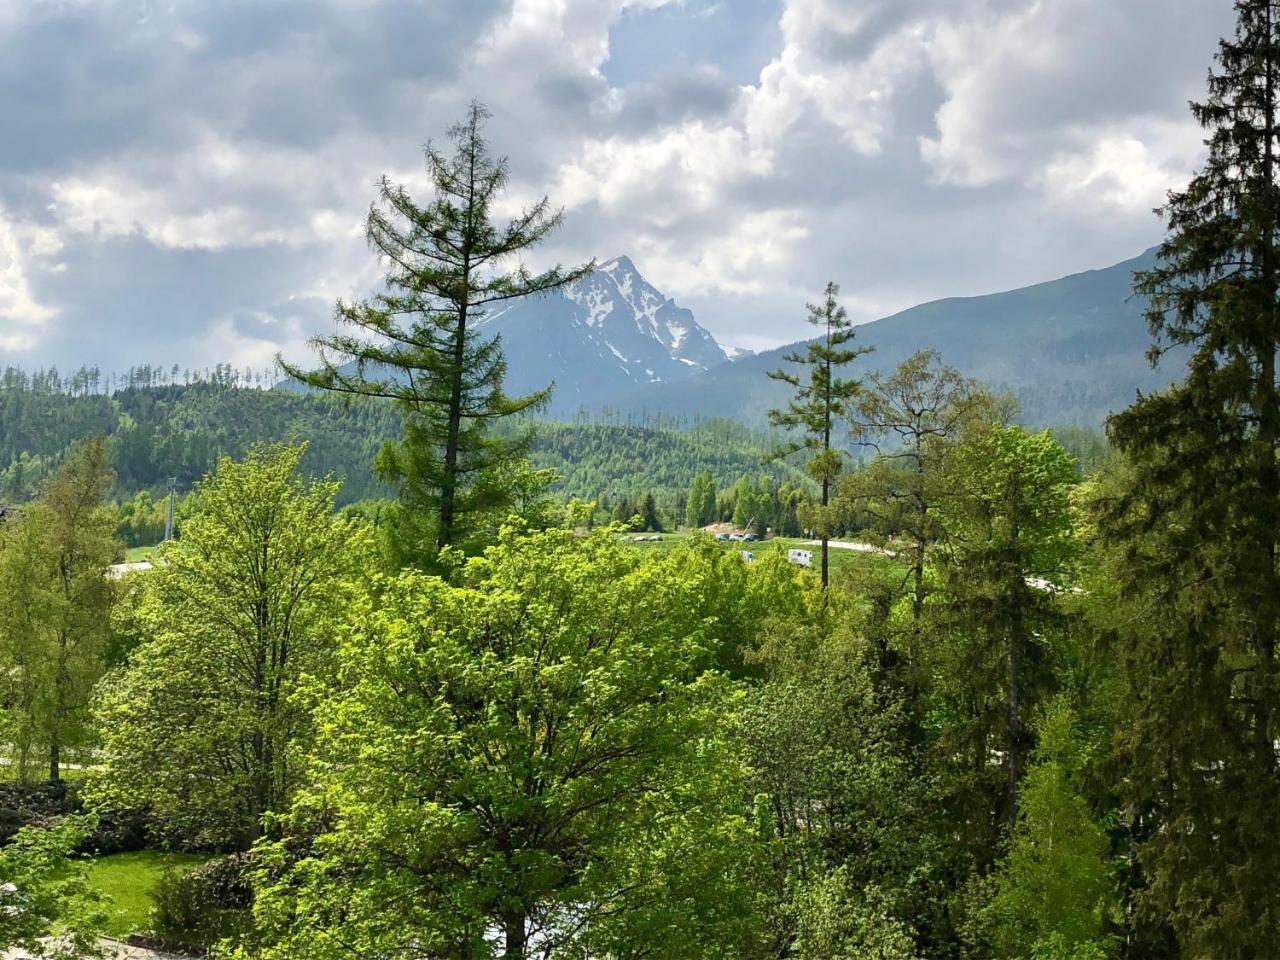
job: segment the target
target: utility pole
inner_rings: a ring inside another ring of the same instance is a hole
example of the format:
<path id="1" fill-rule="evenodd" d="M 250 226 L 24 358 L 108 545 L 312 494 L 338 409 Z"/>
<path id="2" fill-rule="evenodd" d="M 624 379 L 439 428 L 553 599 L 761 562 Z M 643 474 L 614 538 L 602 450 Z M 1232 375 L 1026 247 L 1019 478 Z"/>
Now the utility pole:
<path id="1" fill-rule="evenodd" d="M 173 539 L 176 495 L 176 484 L 177 482 L 176 477 L 170 479 L 169 498 L 166 520 L 164 540 L 167 542 Z"/>

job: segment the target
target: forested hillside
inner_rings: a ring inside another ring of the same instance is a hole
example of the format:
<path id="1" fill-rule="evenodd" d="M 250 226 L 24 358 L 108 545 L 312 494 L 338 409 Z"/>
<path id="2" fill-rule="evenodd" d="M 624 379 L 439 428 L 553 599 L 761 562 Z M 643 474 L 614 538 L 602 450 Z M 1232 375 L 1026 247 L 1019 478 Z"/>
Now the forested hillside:
<path id="1" fill-rule="evenodd" d="M 303 470 L 316 475 L 332 473 L 343 482 L 343 503 L 379 494 L 369 466 L 383 438 L 399 432 L 399 415 L 390 407 L 367 404 L 346 405 L 332 397 L 259 389 L 220 379 L 192 383 L 123 387 L 112 394 L 77 392 L 45 372 L 29 375 L 13 369 L 6 372 L 0 392 L 0 495 L 11 502 L 29 499 L 45 476 L 55 469 L 76 442 L 98 435 L 107 438 L 116 480 L 116 495 L 123 499 L 143 490 L 165 491 L 172 477 L 184 492 L 213 467 L 220 456 L 242 456 L 254 443 L 263 441 L 308 442 Z"/>
<path id="2" fill-rule="evenodd" d="M 539 424 L 531 456 L 536 465 L 554 469 L 561 478 L 554 488 L 568 496 L 588 499 L 634 497 L 656 490 L 679 490 L 683 495 L 695 475 L 709 471 L 718 487 L 728 486 L 740 477 L 762 475 L 799 482 L 803 476 L 796 468 L 770 459 L 770 454 L 781 447 L 778 437 L 726 421 L 713 421 L 682 429 L 659 424 L 653 426 L 596 424 Z"/>
<path id="3" fill-rule="evenodd" d="M 183 494 L 223 456 L 241 457 L 258 442 L 308 443 L 300 470 L 315 477 L 331 474 L 341 482 L 338 504 L 388 497 L 395 491 L 375 478 L 372 462 L 383 441 L 401 435 L 400 413 L 392 406 L 367 401 L 348 403 L 324 393 L 266 390 L 221 379 L 193 383 L 125 386 L 110 396 L 79 390 L 44 372 L 29 375 L 11 369 L 0 387 L 0 495 L 10 504 L 28 500 L 78 441 L 104 436 L 116 478 L 113 496 L 124 503 L 143 491 L 158 499 L 173 478 Z M 635 503 L 652 494 L 667 525 L 683 519 L 687 491 L 696 475 L 709 472 L 716 487 L 724 491 L 743 478 L 805 485 L 802 473 L 785 463 L 769 462 L 769 454 L 780 446 L 779 437 L 726 421 L 683 421 L 612 416 L 602 422 L 536 423 L 530 457 L 534 467 L 554 470 L 558 478 L 549 489 L 557 499 L 597 500 L 607 513 L 621 502 Z M 143 534 L 126 540 L 152 543 Z"/>

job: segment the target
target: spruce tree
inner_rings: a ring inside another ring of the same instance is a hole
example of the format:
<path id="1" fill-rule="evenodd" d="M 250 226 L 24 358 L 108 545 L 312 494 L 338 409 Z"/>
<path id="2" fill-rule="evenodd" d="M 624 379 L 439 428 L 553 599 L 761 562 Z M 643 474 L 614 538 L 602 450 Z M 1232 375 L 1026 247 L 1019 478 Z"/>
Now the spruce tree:
<path id="1" fill-rule="evenodd" d="M 1276 745 L 1280 687 L 1277 682 L 1276 648 L 1280 617 L 1280 469 L 1280 393 L 1277 382 L 1280 192 L 1277 188 L 1277 86 L 1280 82 L 1280 5 L 1272 0 L 1237 0 L 1237 33 L 1221 43 L 1206 101 L 1192 106 L 1196 118 L 1209 132 L 1207 162 L 1185 190 L 1171 193 L 1163 212 L 1169 229 L 1155 268 L 1138 276 L 1135 289 L 1149 297 L 1153 363 L 1172 347 L 1191 352 L 1186 381 L 1164 393 L 1143 397 L 1111 423 L 1112 438 L 1133 459 L 1133 486 L 1106 518 L 1109 537 L 1126 546 L 1127 589 L 1149 599 L 1149 623 L 1117 628 L 1132 690 L 1132 717 L 1125 739 L 1133 826 L 1147 838 L 1139 851 L 1148 884 L 1143 903 L 1178 932 L 1185 955 L 1230 958 L 1272 955 L 1280 934 L 1280 781 Z"/>
<path id="2" fill-rule="evenodd" d="M 387 267 L 385 290 L 364 301 L 336 304 L 336 320 L 353 331 L 314 339 L 320 367 L 310 372 L 282 362 L 285 372 L 306 384 L 352 397 L 390 399 L 401 407 L 405 423 L 402 440 L 384 446 L 375 464 L 380 477 L 398 486 L 405 514 L 399 527 L 410 541 L 402 551 L 410 559 L 423 559 L 447 545 L 464 542 L 478 515 L 506 507 L 508 495 L 501 482 L 502 468 L 526 453 L 530 437 L 527 431 L 500 437 L 491 429 L 495 424 L 544 404 L 550 390 L 513 398 L 502 390 L 507 367 L 500 343 L 479 326 L 490 309 L 507 301 L 554 290 L 582 276 L 591 266 L 532 274 L 518 258 L 558 227 L 562 217 L 544 197 L 502 227 L 492 221 L 493 208 L 509 181 L 508 160 L 492 157 L 482 131 L 490 115 L 482 105 L 473 102 L 464 121 L 448 130 L 455 149 L 448 157 L 428 143 L 424 159 L 435 196 L 421 204 L 402 186 L 382 177 L 378 198 L 366 218 L 366 240 Z"/>
<path id="3" fill-rule="evenodd" d="M 657 509 L 654 496 L 651 492 L 644 495 L 641 507 L 641 515 L 644 530 L 650 532 L 662 532 L 662 526 Z"/>
<path id="4" fill-rule="evenodd" d="M 798 437 L 781 450 L 778 456 L 789 456 L 803 451 L 811 455 L 806 468 L 821 487 L 821 508 L 814 517 L 821 542 L 821 576 L 824 589 L 829 583 L 830 502 L 833 486 L 842 471 L 843 457 L 831 444 L 837 423 L 852 414 L 862 381 L 841 379 L 839 370 L 873 350 L 869 347 L 852 347 L 855 331 L 845 309 L 838 304 L 839 285 L 828 282 L 822 304 L 807 304 L 809 322 L 822 331 L 822 335 L 807 344 L 806 351 L 785 354 L 784 361 L 809 367 L 807 377 L 782 370 L 769 372 L 769 377 L 794 387 L 795 395 L 786 408 L 769 410 L 769 423 L 799 433 Z"/>

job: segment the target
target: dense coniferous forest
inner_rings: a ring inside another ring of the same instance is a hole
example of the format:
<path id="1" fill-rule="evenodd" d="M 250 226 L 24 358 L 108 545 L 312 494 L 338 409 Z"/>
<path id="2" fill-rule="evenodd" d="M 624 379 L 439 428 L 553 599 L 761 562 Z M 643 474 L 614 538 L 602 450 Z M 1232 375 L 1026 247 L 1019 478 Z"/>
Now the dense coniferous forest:
<path id="1" fill-rule="evenodd" d="M 545 199 L 497 222 L 508 165 L 488 152 L 482 105 L 426 152 L 427 195 L 383 179 L 365 227 L 389 281 L 371 300 L 338 306 L 339 333 L 320 339 L 315 368 L 291 368 L 312 390 L 272 390 L 269 376 L 140 368 L 121 377 L 7 371 L 0 396 L 0 453 L 9 500 L 0 532 L 0 946 L 69 959 L 102 955 L 101 934 L 132 935 L 182 955 L 274 960 L 1264 960 L 1280 942 L 1280 168 L 1280 10 L 1272 0 L 1237 0 L 1238 30 L 1222 44 L 1198 120 L 1208 132 L 1208 159 L 1187 188 L 1168 195 L 1166 243 L 1133 283 L 1147 303 L 1153 355 L 1190 356 L 1185 378 L 1110 418 L 1106 434 L 1027 429 L 1015 401 L 927 349 L 874 371 L 831 283 L 808 313 L 824 335 L 773 373 L 791 394 L 766 435 L 724 421 L 536 423 L 537 395 L 507 396 L 501 345 L 477 339 L 472 321 L 495 303 L 564 284 L 579 268 L 529 274 L 515 256 L 547 238 L 561 219 Z M 153 542 L 167 482 L 184 488 L 179 527 L 138 566 L 118 564 L 124 546 Z"/>

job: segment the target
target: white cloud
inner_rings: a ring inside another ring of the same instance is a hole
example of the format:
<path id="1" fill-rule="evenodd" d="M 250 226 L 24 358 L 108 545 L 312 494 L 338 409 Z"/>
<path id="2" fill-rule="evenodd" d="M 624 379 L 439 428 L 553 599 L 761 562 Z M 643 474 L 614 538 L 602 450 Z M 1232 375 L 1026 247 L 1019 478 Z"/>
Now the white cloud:
<path id="1" fill-rule="evenodd" d="M 805 334 L 803 306 L 829 278 L 845 279 L 850 309 L 862 318 L 937 296 L 984 292 L 1132 256 L 1160 234 L 1148 210 L 1191 172 L 1202 150 L 1184 102 L 1201 91 L 1215 36 L 1230 26 L 1229 4 L 1189 0 L 764 0 L 455 0 L 326 0 L 289 7 L 194 0 L 138 6 L 135 0 L 25 4 L 0 0 L 0 96 L 14 106 L 13 134 L 0 149 L 0 349 L 87 349 L 75 330 L 164 328 L 160 348 L 254 364 L 280 346 L 291 351 L 328 319 L 321 306 L 296 314 L 278 307 L 292 296 L 323 304 L 372 289 L 379 271 L 361 238 L 361 221 L 381 172 L 423 191 L 419 145 L 442 134 L 474 95 L 493 106 L 495 150 L 511 154 L 514 183 L 503 213 L 542 197 L 569 208 L 565 227 L 537 257 L 570 263 L 627 252 L 659 287 L 698 305 L 699 318 L 731 342 L 774 343 Z M 641 30 L 678 30 L 685 24 L 725 24 L 705 50 L 662 57 L 672 37 L 655 32 L 650 77 Z M 753 83 L 737 86 L 717 59 L 749 47 L 759 59 Z M 626 21 L 629 56 L 611 85 L 610 34 Z M 221 286 L 187 297 L 185 286 L 213 276 Z M 122 356 L 137 349 L 137 338 L 113 338 Z M 60 363 L 111 358 L 48 355 Z"/>
<path id="2" fill-rule="evenodd" d="M 645 236 L 637 245 L 637 256 L 647 274 L 661 278 L 668 291 L 676 295 L 709 294 L 737 297 L 761 294 L 777 286 L 777 270 L 789 263 L 799 245 L 811 236 L 802 211 L 771 209 L 742 214 L 726 223 L 721 232 L 702 243 L 696 255 L 692 256 L 687 248 L 653 236 Z"/>
<path id="3" fill-rule="evenodd" d="M 607 215 L 622 216 L 653 227 L 666 227 L 682 217 L 716 212 L 728 184 L 769 174 L 772 161 L 769 152 L 752 146 L 744 132 L 729 125 L 710 125 L 695 120 L 652 137 L 632 140 L 620 137 L 582 143 L 576 155 L 562 167 L 554 196 L 571 209 L 595 202 Z"/>
<path id="4" fill-rule="evenodd" d="M 784 50 L 762 70 L 758 85 L 751 91 L 747 125 L 754 139 L 764 142 L 776 141 L 810 110 L 833 127 L 851 149 L 868 156 L 878 153 L 894 125 L 894 98 L 900 87 L 919 74 L 925 63 L 921 54 L 926 25 L 908 14 L 884 33 L 857 43 L 860 31 L 873 25 L 885 4 L 876 0 L 858 4 L 821 0 L 787 0 L 781 22 L 784 39 Z M 831 41 L 842 37 L 855 50 L 843 51 Z M 912 3 L 902 0 L 908 13 Z"/>
<path id="5" fill-rule="evenodd" d="M 29 272 L 32 261 L 56 255 L 62 247 L 56 236 L 46 229 L 13 222 L 0 210 L 0 350 L 15 352 L 28 352 L 38 345 L 40 329 L 57 316 L 57 309 L 37 301 L 30 287 Z"/>
<path id="6" fill-rule="evenodd" d="M 1223 13 L 1206 4 L 1171 4 L 1166 0 L 1127 0 L 1122 4 L 1090 0 L 989 0 L 963 17 L 939 16 L 925 48 L 931 70 L 945 97 L 935 115 L 936 131 L 920 137 L 921 154 L 939 184 L 982 188 L 1005 180 L 1060 181 L 1069 169 L 1110 164 L 1130 184 L 1113 197 L 1134 189 L 1133 166 L 1139 153 L 1147 168 L 1185 179 L 1186 152 L 1176 143 L 1174 155 L 1166 152 L 1168 137 L 1147 140 L 1156 120 L 1174 120 L 1183 128 L 1191 126 L 1185 110 L 1186 99 L 1200 94 L 1216 35 L 1229 26 Z"/>
<path id="7" fill-rule="evenodd" d="M 214 250 L 268 244 L 300 246 L 317 242 L 342 242 L 356 233 L 369 194 L 359 174 L 361 156 L 376 149 L 370 144 L 339 137 L 317 150 L 236 143 L 206 128 L 179 155 L 163 157 L 136 152 L 95 165 L 87 172 L 54 181 L 49 187 L 54 215 L 66 230 L 111 238 L 139 234 L 166 248 Z"/>
<path id="8" fill-rule="evenodd" d="M 293 362 L 306 363 L 311 357 L 306 342 L 309 333 L 299 318 L 284 311 L 278 313 L 259 310 L 253 311 L 238 324 L 235 318 L 224 317 L 217 320 L 202 339 L 201 345 L 204 356 L 219 358 L 235 367 L 261 370 L 273 368 L 276 355 L 280 353 Z M 257 335 L 246 333 L 243 327 L 251 324 Z"/>
<path id="9" fill-rule="evenodd" d="M 479 70 L 499 68 L 512 72 L 538 72 L 553 64 L 560 71 L 596 76 L 609 54 L 609 29 L 628 10 L 654 9 L 682 4 L 684 0 L 512 0 L 509 14 L 496 23 L 486 41 L 477 52 Z"/>
<path id="10" fill-rule="evenodd" d="M 1156 122 L 1093 132 L 1076 150 L 1062 153 L 1048 160 L 1039 181 L 1049 201 L 1063 210 L 1073 209 L 1095 216 L 1107 207 L 1124 213 L 1144 215 L 1163 203 L 1169 189 L 1183 179 L 1202 151 L 1200 133 L 1193 126 Z"/>

